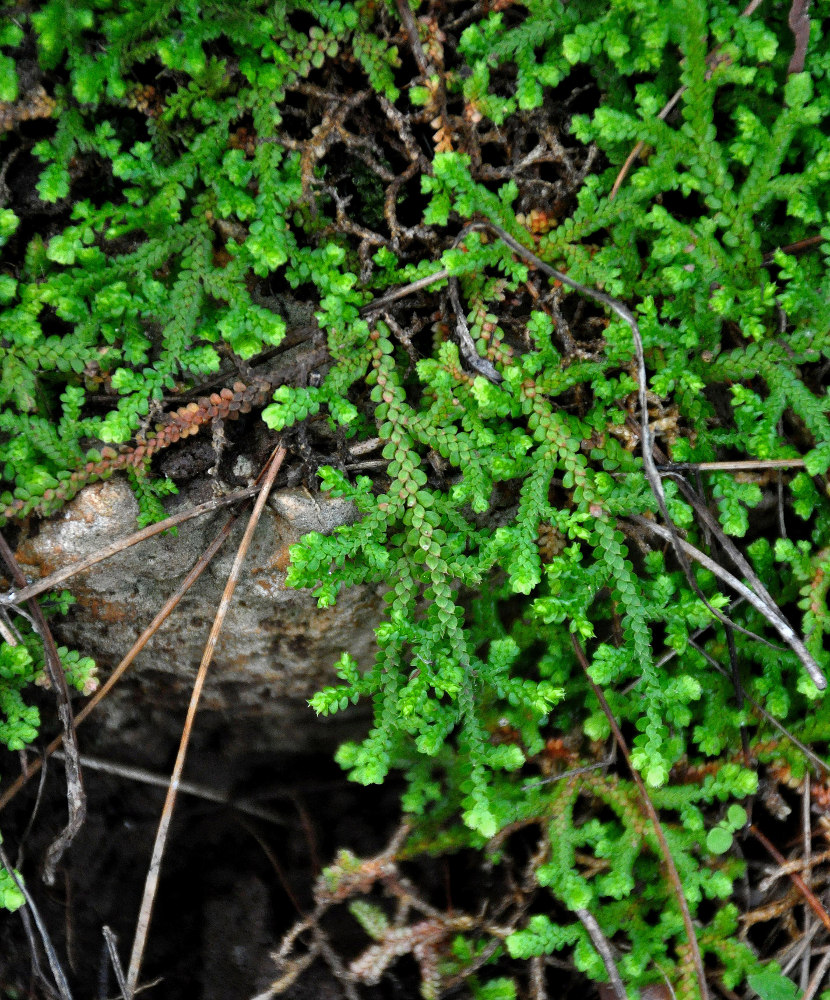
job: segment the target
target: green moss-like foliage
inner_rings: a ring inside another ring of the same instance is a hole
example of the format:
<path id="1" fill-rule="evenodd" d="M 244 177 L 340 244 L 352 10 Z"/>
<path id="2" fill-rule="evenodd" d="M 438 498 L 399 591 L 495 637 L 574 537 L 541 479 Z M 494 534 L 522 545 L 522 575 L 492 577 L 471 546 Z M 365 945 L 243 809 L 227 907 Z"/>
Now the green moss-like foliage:
<path id="1" fill-rule="evenodd" d="M 628 303 L 642 328 L 652 421 L 663 457 L 679 464 L 745 459 L 793 461 L 780 472 L 704 471 L 698 481 L 725 534 L 736 540 L 779 605 L 786 608 L 819 668 L 827 672 L 830 422 L 822 375 L 830 358 L 829 18 L 817 8 L 804 70 L 789 73 L 788 4 L 772 3 L 765 18 L 741 18 L 738 4 L 617 0 L 610 4 L 525 0 L 455 22 L 430 5 L 418 10 L 422 46 L 436 73 L 407 92 L 413 70 L 394 6 L 315 0 L 294 4 L 71 4 L 50 0 L 0 36 L 0 94 L 14 102 L 20 87 L 14 67 L 30 44 L 57 103 L 47 135 L 36 143 L 39 199 L 72 213 L 65 225 L 41 228 L 0 210 L 0 237 L 24 264 L 1 269 L 3 377 L 0 381 L 0 465 L 8 487 L 2 502 L 50 512 L 47 494 L 86 458 L 89 441 L 123 442 L 135 435 L 163 393 L 219 368 L 221 349 L 249 358 L 285 337 L 286 320 L 265 290 L 293 290 L 312 302 L 335 364 L 317 385 L 280 388 L 263 417 L 281 431 L 323 414 L 343 437 L 379 436 L 387 466 L 377 480 L 321 468 L 322 488 L 354 502 L 363 518 L 329 536 L 308 535 L 293 550 L 289 580 L 330 606 L 342 588 L 365 582 L 385 589 L 388 608 L 373 665 L 340 658 L 339 680 L 311 701 L 320 714 L 372 698 L 375 718 L 365 742 L 342 747 L 337 758 L 356 781 L 379 782 L 394 768 L 406 776 L 405 803 L 424 849 L 483 844 L 510 824 L 542 823 L 550 832 L 550 854 L 536 874 L 550 901 L 506 942 L 516 960 L 566 950 L 590 979 L 605 980 L 604 963 L 573 911 L 588 909 L 620 953 L 619 972 L 630 989 L 669 976 L 679 997 L 697 996 L 679 909 L 633 782 L 624 773 L 539 784 L 552 766 L 548 742 L 566 733 L 578 762 L 594 763 L 611 733 L 574 656 L 571 637 L 579 637 L 616 718 L 632 735 L 634 761 L 667 819 L 669 843 L 712 970 L 730 990 L 758 965 L 748 946 L 735 942 L 736 909 L 726 901 L 743 867 L 723 837 L 736 834 L 717 810 L 754 792 L 757 774 L 738 763 L 741 723 L 759 744 L 770 736 L 763 720 L 736 706 L 734 686 L 709 664 L 728 664 L 731 641 L 747 693 L 807 741 L 830 738 L 828 705 L 792 654 L 747 635 L 777 638 L 757 610 L 740 602 L 728 613 L 741 630 L 728 636 L 712 612 L 729 604 L 714 574 L 696 567 L 695 586 L 632 517 L 659 512 L 638 452 L 635 349 L 628 324 L 574 294 L 553 290 L 500 240 L 476 231 L 454 240 L 467 221 L 488 220 L 568 276 Z M 400 336 L 403 314 L 363 310 L 373 295 L 436 274 L 411 310 L 424 318 L 456 280 L 470 337 L 499 378 L 479 374 L 442 320 L 413 344 Z M 710 545 L 683 493 L 666 477 L 668 512 L 698 549 Z M 590 95 L 551 142 L 549 120 L 577 86 Z M 359 154 L 351 189 L 328 152 L 332 142 Z M 532 171 L 534 138 L 572 186 Z M 596 143 L 595 173 L 576 177 L 578 143 Z M 485 141 L 514 156 L 510 170 L 486 164 Z M 620 167 L 636 142 L 645 148 L 612 198 Z M 802 774 L 804 759 L 783 741 L 774 753 Z M 94 168 L 102 180 L 94 196 L 72 177 Z M 116 393 L 111 408 L 90 405 L 91 385 Z M 576 855 L 606 859 L 603 874 L 585 875 Z M 419 218 L 407 227 L 394 214 L 399 203 Z M 142 481 L 136 487 L 156 506 L 159 491 Z M 780 249 L 818 235 L 804 253 Z M 679 88 L 675 112 L 658 113 Z"/>

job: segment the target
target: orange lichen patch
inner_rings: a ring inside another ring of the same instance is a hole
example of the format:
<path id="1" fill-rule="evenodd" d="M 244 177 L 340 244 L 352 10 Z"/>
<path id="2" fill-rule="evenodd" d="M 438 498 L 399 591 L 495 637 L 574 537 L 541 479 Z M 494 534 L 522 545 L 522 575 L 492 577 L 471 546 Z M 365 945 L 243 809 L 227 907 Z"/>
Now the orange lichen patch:
<path id="1" fill-rule="evenodd" d="M 104 622 L 110 624 L 117 624 L 133 620 L 133 614 L 119 603 L 102 599 L 98 596 L 93 596 L 92 592 L 81 586 L 75 585 L 72 590 L 77 600 L 77 603 L 87 609 L 93 616 L 96 621 Z"/>
<path id="2" fill-rule="evenodd" d="M 281 547 L 267 563 L 251 573 L 251 578 L 255 586 L 265 593 L 270 594 L 285 589 L 283 578 L 290 562 L 288 545 Z"/>
<path id="3" fill-rule="evenodd" d="M 16 558 L 25 575 L 34 581 L 47 576 L 54 572 L 65 564 L 66 560 L 61 547 L 54 547 L 50 549 L 48 558 L 35 549 L 32 539 L 26 539 L 17 547 Z"/>
<path id="4" fill-rule="evenodd" d="M 290 544 L 284 544 L 274 551 L 273 555 L 268 561 L 266 565 L 266 569 L 274 569 L 281 573 L 286 572 L 290 563 Z"/>
<path id="5" fill-rule="evenodd" d="M 565 741 L 560 737 L 556 737 L 548 739 L 542 752 L 543 756 L 549 760 L 554 761 L 563 761 L 571 763 L 577 760 L 579 756 L 576 751 L 566 745 Z"/>

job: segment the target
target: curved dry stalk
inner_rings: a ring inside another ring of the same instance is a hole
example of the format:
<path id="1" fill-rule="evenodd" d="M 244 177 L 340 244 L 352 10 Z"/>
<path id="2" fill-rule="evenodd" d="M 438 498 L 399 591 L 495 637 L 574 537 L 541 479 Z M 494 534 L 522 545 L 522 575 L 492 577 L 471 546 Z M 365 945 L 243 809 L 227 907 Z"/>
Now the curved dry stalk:
<path id="1" fill-rule="evenodd" d="M 638 772 L 632 764 L 627 744 L 603 693 L 590 676 L 588 660 L 577 637 L 572 635 L 571 640 L 575 653 L 590 686 L 608 720 L 616 741 L 627 763 L 657 837 L 670 880 L 674 888 L 686 932 L 689 947 L 691 952 L 702 1000 L 707 1000 L 708 992 L 702 958 L 688 905 L 682 888 L 682 884 L 657 813 L 652 801 Z"/>
<path id="2" fill-rule="evenodd" d="M 125 538 L 121 539 L 85 558 L 67 566 L 28 586 L 22 586 L 20 590 L 12 590 L 0 595 L 0 605 L 9 605 L 21 603 L 55 587 L 67 579 L 114 555 L 119 552 L 159 533 L 193 518 L 255 495 L 262 487 L 254 485 L 214 499 L 175 514 L 158 523 L 149 526 Z"/>
<path id="3" fill-rule="evenodd" d="M 161 864 L 195 717 L 210 662 L 239 577 L 240 572 L 255 530 L 287 450 L 280 444 L 270 458 L 258 497 L 236 555 L 208 638 L 192 692 L 178 753 L 161 817 L 146 879 L 145 888 L 127 975 L 127 1000 L 134 998 L 160 874 Z"/>
<path id="4" fill-rule="evenodd" d="M 55 870 L 61 858 L 82 826 L 86 815 L 86 798 L 83 786 L 79 755 L 79 751 L 68 686 L 55 642 L 40 605 L 32 598 L 27 601 L 32 622 L 43 643 L 45 666 L 56 698 L 58 713 L 62 725 L 64 742 L 67 749 L 65 760 L 65 771 L 67 782 L 68 821 L 65 827 L 48 848 L 43 873 L 43 881 L 50 886 L 54 883 Z M 25 579 L 5 538 L 0 533 L 0 553 L 16 586 L 25 586 Z"/>
<path id="5" fill-rule="evenodd" d="M 235 514 L 226 523 L 173 594 L 167 600 L 152 621 L 142 633 L 106 681 L 75 716 L 75 727 L 79 726 L 109 693 L 150 639 L 157 631 L 205 569 L 228 536 L 236 520 Z M 31 761 L 26 772 L 20 775 L 0 796 L 0 812 L 9 803 L 26 783 L 40 771 L 45 761 L 64 744 L 64 735 L 60 734 L 50 742 L 41 756 Z"/>
<path id="6" fill-rule="evenodd" d="M 802 641 L 777 609 L 771 609 L 767 603 L 740 580 L 710 557 L 684 540 L 677 538 L 677 542 L 686 556 L 702 565 L 752 604 L 777 631 L 794 652 L 819 690 L 825 689 L 827 685 L 826 679 Z M 665 540 L 674 541 L 672 534 L 669 529 L 638 515 L 630 518 L 633 523 L 652 532 Z"/>

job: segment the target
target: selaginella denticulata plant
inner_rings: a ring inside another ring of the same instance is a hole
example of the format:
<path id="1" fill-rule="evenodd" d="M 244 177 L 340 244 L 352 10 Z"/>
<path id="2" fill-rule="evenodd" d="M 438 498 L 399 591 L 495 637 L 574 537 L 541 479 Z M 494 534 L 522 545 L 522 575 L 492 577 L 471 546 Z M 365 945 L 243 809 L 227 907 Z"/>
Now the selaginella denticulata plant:
<path id="1" fill-rule="evenodd" d="M 311 702 L 324 715 L 369 698 L 375 716 L 364 742 L 342 746 L 337 759 L 355 781 L 373 784 L 398 771 L 411 832 L 400 854 L 476 849 L 505 864 L 511 831 L 534 830 L 537 844 L 521 911 L 498 933 L 447 919 L 442 962 L 430 964 L 414 929 L 408 947 L 422 958 L 423 996 L 437 996 L 454 975 L 487 1000 L 529 996 L 551 955 L 594 983 L 616 975 L 626 991 L 668 982 L 677 998 L 738 990 L 767 957 L 741 929 L 735 886 L 747 873 L 737 842 L 749 797 L 784 773 L 796 785 L 814 765 L 778 725 L 809 747 L 830 740 L 830 712 L 821 687 L 828 669 L 830 277 L 829 5 L 671 0 L 437 2 L 193 2 L 3 2 L 0 35 L 0 351 L 0 464 L 4 520 L 51 514 L 148 434 L 165 397 L 217 377 L 229 352 L 250 363 L 292 342 L 302 314 L 328 361 L 280 385 L 262 415 L 272 430 L 303 435 L 303 462 L 328 448 L 318 487 L 355 503 L 361 518 L 327 537 L 312 533 L 293 549 L 289 584 L 314 589 L 322 608 L 358 582 L 383 588 L 387 604 L 373 664 L 342 654 L 335 683 Z M 33 741 L 39 722 L 24 693 L 43 665 L 32 636 L 0 653 L 0 738 L 12 750 Z M 145 522 L 158 518 L 171 483 L 157 477 L 150 448 L 125 460 Z M 678 879 L 673 881 L 641 791 L 614 745 L 614 718 L 662 825 Z M 352 469 L 350 445 L 377 438 L 370 476 Z M 387 964 L 408 950 L 383 922 L 375 930 Z M 77 687 L 91 684 L 91 664 L 65 653 Z M 19 905 L 12 883 L 0 880 L 0 904 Z M 677 891 L 681 885 L 697 944 L 692 948 Z"/>

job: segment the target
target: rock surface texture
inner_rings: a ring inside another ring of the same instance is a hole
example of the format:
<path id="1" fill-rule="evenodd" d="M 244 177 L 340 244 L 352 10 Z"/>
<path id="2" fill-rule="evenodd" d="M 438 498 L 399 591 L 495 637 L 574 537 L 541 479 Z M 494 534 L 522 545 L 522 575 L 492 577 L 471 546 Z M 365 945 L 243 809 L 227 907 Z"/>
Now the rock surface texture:
<path id="1" fill-rule="evenodd" d="M 198 731 L 231 755 L 256 751 L 305 751 L 330 748 L 344 737 L 354 721 L 317 719 L 306 699 L 335 677 L 333 666 L 343 648 L 368 667 L 373 657 L 373 628 L 380 616 L 381 596 L 368 588 L 352 588 L 333 608 L 319 609 L 311 593 L 285 588 L 290 546 L 308 531 L 328 532 L 358 517 L 352 505 L 297 489 L 274 491 L 257 527 L 210 668 L 196 723 Z M 242 511 L 232 533 L 216 557 L 85 727 L 82 744 L 99 746 L 139 746 L 144 759 L 164 758 L 180 731 L 196 670 L 247 519 L 248 506 Z M 99 564 L 66 584 L 78 601 L 66 618 L 53 620 L 57 640 L 97 659 L 101 678 L 106 678 L 187 573 L 230 515 L 226 508 L 181 525 L 178 536 L 158 535 Z M 84 489 L 62 512 L 40 526 L 39 532 L 19 545 L 18 559 L 24 572 L 36 580 L 136 531 L 137 506 L 129 487 L 120 476 Z M 170 512 L 206 500 L 203 487 L 180 493 L 170 505 Z"/>

